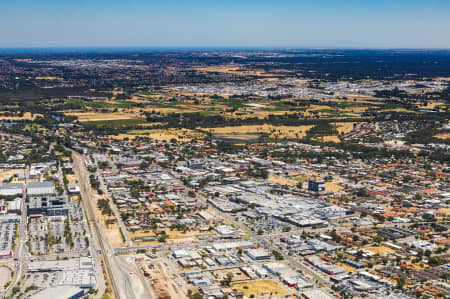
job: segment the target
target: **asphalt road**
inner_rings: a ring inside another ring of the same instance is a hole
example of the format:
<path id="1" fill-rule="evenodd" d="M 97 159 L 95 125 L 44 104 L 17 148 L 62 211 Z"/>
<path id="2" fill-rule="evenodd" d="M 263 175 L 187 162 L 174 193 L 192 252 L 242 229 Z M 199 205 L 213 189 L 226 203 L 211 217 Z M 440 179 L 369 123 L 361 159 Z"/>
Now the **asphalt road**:
<path id="1" fill-rule="evenodd" d="M 12 283 L 0 294 L 2 298 L 10 292 L 23 278 L 25 274 L 26 256 L 27 251 L 26 249 L 27 233 L 26 229 L 27 223 L 27 212 L 25 200 L 25 194 L 22 200 L 21 217 L 19 232 L 19 237 L 17 241 L 17 247 L 14 254 L 15 258 L 14 267 L 14 274 Z M 26 171 L 25 176 L 27 182 L 28 175 L 28 171 Z"/>

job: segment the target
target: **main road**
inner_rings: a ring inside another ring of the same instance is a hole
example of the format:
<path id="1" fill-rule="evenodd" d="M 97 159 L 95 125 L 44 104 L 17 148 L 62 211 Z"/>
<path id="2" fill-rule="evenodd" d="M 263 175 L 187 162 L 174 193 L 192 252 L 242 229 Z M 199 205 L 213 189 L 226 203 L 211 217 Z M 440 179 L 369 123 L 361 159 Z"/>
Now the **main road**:
<path id="1" fill-rule="evenodd" d="M 14 268 L 13 279 L 10 285 L 4 291 L 0 293 L 1 298 L 4 298 L 12 289 L 18 285 L 18 284 L 23 278 L 25 274 L 26 255 L 27 249 L 26 251 L 27 232 L 26 234 L 27 220 L 27 212 L 25 198 L 25 194 L 21 203 L 22 204 L 21 209 L 21 217 L 19 227 L 20 225 L 19 232 L 19 237 L 17 241 L 17 245 L 14 256 L 15 256 L 14 264 Z M 28 173 L 27 171 L 26 176 L 27 178 Z"/>

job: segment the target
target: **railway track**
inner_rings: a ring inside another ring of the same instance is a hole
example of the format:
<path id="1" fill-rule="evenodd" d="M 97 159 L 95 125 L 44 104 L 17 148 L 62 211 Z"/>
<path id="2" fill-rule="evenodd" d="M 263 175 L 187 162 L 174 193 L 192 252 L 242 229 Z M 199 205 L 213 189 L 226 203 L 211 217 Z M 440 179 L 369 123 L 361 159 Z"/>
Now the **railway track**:
<path id="1" fill-rule="evenodd" d="M 89 223 L 91 223 L 94 229 L 99 246 L 100 244 L 101 255 L 103 259 L 107 276 L 111 286 L 112 292 L 115 298 L 120 298 L 118 290 L 114 278 L 111 268 L 111 264 L 108 257 L 107 248 L 101 235 L 99 226 L 94 216 L 92 209 L 91 202 L 93 201 L 89 192 L 90 188 L 86 179 L 86 173 L 83 173 L 81 169 L 83 161 L 82 156 L 74 151 L 72 151 L 75 169 L 80 186 L 81 195 L 83 204 L 87 214 Z"/>

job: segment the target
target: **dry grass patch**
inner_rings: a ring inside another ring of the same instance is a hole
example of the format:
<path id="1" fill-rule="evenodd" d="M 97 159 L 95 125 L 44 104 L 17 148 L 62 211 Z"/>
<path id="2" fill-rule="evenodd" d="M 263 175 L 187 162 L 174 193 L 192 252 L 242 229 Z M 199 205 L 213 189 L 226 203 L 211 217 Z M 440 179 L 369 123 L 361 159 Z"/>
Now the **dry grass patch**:
<path id="1" fill-rule="evenodd" d="M 135 137 L 140 137 L 149 138 L 161 141 L 170 141 L 175 138 L 178 141 L 183 141 L 187 142 L 196 139 L 200 139 L 204 137 L 204 134 L 192 130 L 186 129 L 180 129 L 170 128 L 168 129 L 142 130 L 135 130 L 131 131 L 126 134 L 111 135 L 108 137 L 115 139 L 123 139 L 127 138 L 131 140 L 137 138 Z"/>
<path id="2" fill-rule="evenodd" d="M 261 280 L 257 281 L 254 281 L 242 283 L 233 284 L 231 289 L 241 290 L 245 296 L 250 297 L 252 294 L 256 297 L 264 297 L 272 295 L 285 295 L 289 293 L 287 289 L 271 280 Z"/>
<path id="3" fill-rule="evenodd" d="M 0 120 L 33 120 L 39 116 L 42 117 L 44 116 L 41 114 L 33 114 L 29 112 L 26 112 L 22 115 L 24 116 L 7 116 L 0 114 Z"/>
<path id="4" fill-rule="evenodd" d="M 117 222 L 108 225 L 107 226 L 106 221 L 112 219 L 116 220 L 114 216 L 109 216 L 103 215 L 98 207 L 96 202 L 91 203 L 94 208 L 94 214 L 96 219 L 101 219 L 103 224 L 104 224 L 105 230 L 104 232 L 107 239 L 113 247 L 117 248 L 118 247 L 123 247 L 124 245 L 121 234 L 120 233 L 120 229 L 117 223 Z M 124 234 L 128 233 L 125 230 Z"/>
<path id="5" fill-rule="evenodd" d="M 298 182 L 295 181 L 287 178 L 278 176 L 271 174 L 270 174 L 268 178 L 269 181 L 279 184 L 284 185 L 293 186 L 297 185 Z"/>
<path id="6" fill-rule="evenodd" d="M 224 127 L 214 128 L 204 128 L 204 130 L 208 131 L 214 134 L 221 135 L 232 135 L 229 137 L 237 137 L 234 135 L 253 134 L 261 134 L 263 133 L 268 134 L 272 138 L 276 137 L 281 138 L 301 138 L 305 137 L 308 130 L 313 127 L 312 125 L 292 126 L 276 126 L 268 124 L 264 124 L 262 125 L 257 125 L 235 126 Z"/>
<path id="7" fill-rule="evenodd" d="M 384 246 L 379 246 L 375 247 L 369 247 L 364 249 L 375 254 L 382 255 L 387 255 L 395 252 L 396 251 L 388 247 Z"/>
<path id="8" fill-rule="evenodd" d="M 345 188 L 332 182 L 326 182 L 325 185 L 326 190 L 330 190 L 334 192 L 336 192 L 340 191 L 344 189 Z"/>
<path id="9" fill-rule="evenodd" d="M 139 114 L 135 112 L 117 112 L 111 113 L 91 112 L 67 112 L 69 113 L 65 113 L 65 115 L 72 116 L 76 116 L 80 122 L 97 121 L 117 120 L 120 119 L 136 119 L 141 117 L 141 116 L 140 112 Z"/>
<path id="10" fill-rule="evenodd" d="M 15 174 L 20 172 L 24 172 L 24 169 L 15 169 L 7 170 L 4 169 L 0 170 L 0 180 L 2 181 L 6 178 L 11 177 Z"/>
<path id="11" fill-rule="evenodd" d="M 337 263 L 337 265 L 341 267 L 347 271 L 348 272 L 352 272 L 358 269 L 356 268 L 351 266 L 345 263 Z"/>
<path id="12" fill-rule="evenodd" d="M 435 137 L 441 139 L 448 139 L 450 138 L 450 134 L 446 133 L 441 133 L 443 134 L 438 134 L 433 137 Z"/>
<path id="13" fill-rule="evenodd" d="M 336 131 L 337 129 L 338 133 L 342 133 L 345 134 L 351 132 L 353 129 L 353 125 L 354 127 L 355 122 L 342 122 L 338 123 L 334 123 L 335 127 L 336 125 Z"/>
<path id="14" fill-rule="evenodd" d="M 329 135 L 327 136 L 323 136 L 316 138 L 314 138 L 323 142 L 333 142 L 338 143 L 340 142 L 340 138 L 339 140 L 338 136 L 333 135 Z"/>

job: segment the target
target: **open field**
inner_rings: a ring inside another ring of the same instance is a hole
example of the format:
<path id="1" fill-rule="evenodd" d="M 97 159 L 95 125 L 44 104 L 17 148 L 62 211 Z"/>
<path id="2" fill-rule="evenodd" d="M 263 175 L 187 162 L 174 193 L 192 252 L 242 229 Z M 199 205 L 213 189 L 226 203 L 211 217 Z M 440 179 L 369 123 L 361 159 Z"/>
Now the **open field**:
<path id="1" fill-rule="evenodd" d="M 450 134 L 448 133 L 441 133 L 443 134 L 438 134 L 433 137 L 435 137 L 441 139 L 448 139 L 450 138 Z"/>
<path id="2" fill-rule="evenodd" d="M 111 135 L 108 137 L 115 139 L 123 139 L 127 138 L 131 140 L 137 137 L 143 137 L 150 138 L 161 141 L 170 141 L 175 138 L 178 141 L 190 141 L 194 139 L 199 139 L 205 136 L 201 133 L 187 129 L 178 129 L 170 128 L 168 129 L 142 130 L 133 130 L 126 133 L 125 134 Z"/>
<path id="3" fill-rule="evenodd" d="M 165 231 L 168 237 L 167 239 L 168 241 L 177 242 L 184 242 L 190 240 L 195 240 L 198 236 L 203 235 L 213 234 L 213 232 L 208 232 L 204 233 L 199 231 L 195 231 L 193 230 L 185 232 L 176 230 L 170 230 L 166 229 Z M 129 232 L 129 237 L 133 240 L 136 238 L 150 237 L 154 237 L 157 235 L 152 231 L 139 231 L 137 232 Z M 150 242 L 139 242 L 139 245 L 148 244 L 153 244 L 158 242 L 156 241 L 152 241 Z"/>
<path id="4" fill-rule="evenodd" d="M 277 176 L 272 174 L 270 174 L 268 178 L 269 181 L 279 184 L 284 185 L 292 186 L 296 186 L 298 182 L 297 182 L 294 180 L 289 179 L 284 177 Z"/>
<path id="5" fill-rule="evenodd" d="M 29 112 L 26 112 L 22 115 L 24 116 L 6 116 L 2 114 L 0 114 L 0 120 L 12 120 L 10 121 L 19 120 L 34 120 L 34 119 L 39 116 L 42 117 L 44 116 L 41 114 L 33 114 Z"/>
<path id="6" fill-rule="evenodd" d="M 387 255 L 395 252 L 396 251 L 388 247 L 384 246 L 379 246 L 375 247 L 369 247 L 364 249 L 375 254 L 383 255 Z"/>
<path id="7" fill-rule="evenodd" d="M 97 204 L 95 204 L 94 213 L 96 219 L 101 219 L 103 224 L 104 224 L 106 236 L 107 239 L 111 244 L 115 248 L 124 246 L 121 235 L 120 234 L 120 229 L 117 223 L 107 225 L 106 222 L 109 219 L 115 219 L 114 216 L 108 217 L 110 216 L 102 215 L 102 214 L 100 210 L 97 206 Z"/>
<path id="8" fill-rule="evenodd" d="M 288 290 L 271 280 L 261 280 L 257 281 L 254 281 L 242 283 L 233 284 L 231 288 L 234 289 L 241 290 L 245 296 L 249 297 L 253 294 L 256 297 L 268 296 L 277 294 L 278 295 L 285 295 L 289 293 Z"/>
<path id="9" fill-rule="evenodd" d="M 340 122 L 338 123 L 334 123 L 338 132 L 338 133 L 342 133 L 344 134 L 348 133 L 353 130 L 354 122 Z"/>
<path id="10" fill-rule="evenodd" d="M 213 128 L 206 128 L 202 129 L 222 137 L 228 137 L 233 138 L 238 137 L 235 135 L 260 134 L 264 133 L 267 134 L 271 137 L 286 138 L 303 138 L 306 134 L 307 130 L 313 127 L 312 125 L 292 126 L 277 126 L 266 124 L 261 125 L 256 125 L 236 126 Z"/>
<path id="11" fill-rule="evenodd" d="M 275 74 L 265 73 L 267 72 L 257 70 L 253 70 L 243 69 L 239 66 L 236 66 L 233 65 L 229 66 L 217 66 L 193 68 L 197 71 L 207 72 L 220 73 L 225 73 L 238 75 L 247 76 L 255 76 L 270 77 L 275 76 Z M 278 73 L 277 76 L 281 76 Z"/>
<path id="12" fill-rule="evenodd" d="M 338 136 L 333 135 L 330 135 L 326 136 L 321 136 L 314 139 L 324 142 L 333 142 L 338 143 L 340 142 L 340 138 L 339 140 Z"/>
<path id="13" fill-rule="evenodd" d="M 91 112 L 69 112 L 64 114 L 71 116 L 77 116 L 79 121 L 81 122 L 96 121 L 108 120 L 129 119 L 135 119 L 141 117 L 141 116 L 135 113 L 129 112 L 117 112 L 111 113 Z"/>
<path id="14" fill-rule="evenodd" d="M 2 181 L 6 178 L 10 177 L 19 172 L 23 172 L 25 170 L 21 169 L 15 169 L 7 170 L 4 169 L 0 170 L 0 181 Z"/>
<path id="15" fill-rule="evenodd" d="M 326 182 L 325 185 L 326 190 L 330 190 L 335 192 L 340 191 L 344 189 L 345 188 L 332 182 Z"/>

